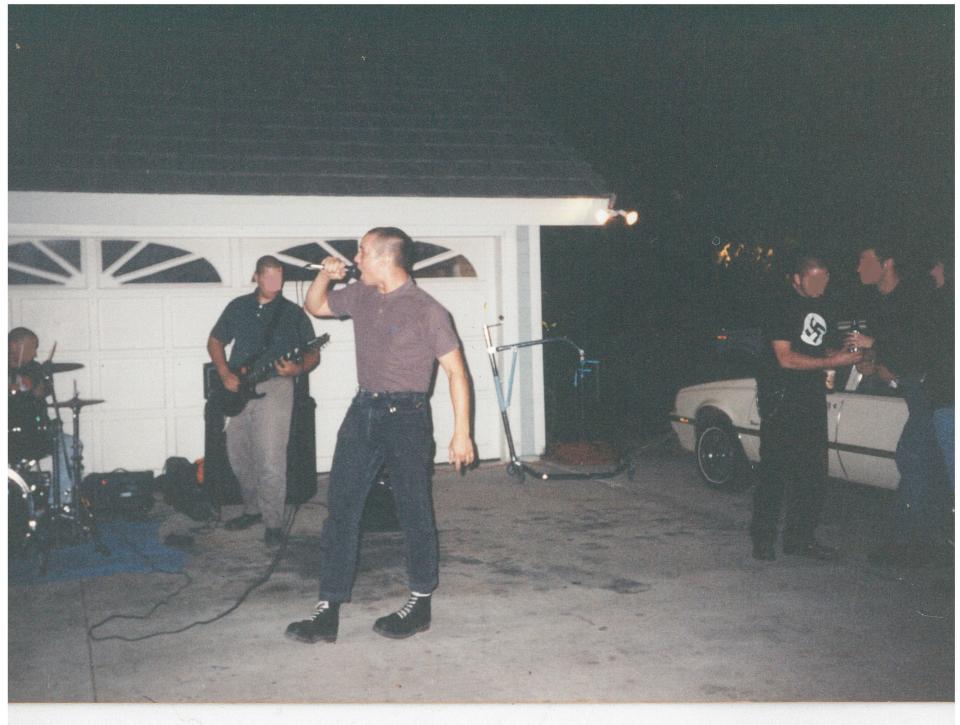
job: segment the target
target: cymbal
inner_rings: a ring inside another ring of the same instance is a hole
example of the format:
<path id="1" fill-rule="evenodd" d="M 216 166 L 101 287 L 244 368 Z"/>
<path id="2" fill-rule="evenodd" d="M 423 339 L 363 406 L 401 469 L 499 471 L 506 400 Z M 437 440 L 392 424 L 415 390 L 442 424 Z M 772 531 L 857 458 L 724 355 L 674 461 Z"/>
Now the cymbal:
<path id="1" fill-rule="evenodd" d="M 102 399 L 82 399 L 75 397 L 69 400 L 60 402 L 55 404 L 49 404 L 48 407 L 63 408 L 80 408 L 91 405 L 99 404 L 106 401 Z"/>
<path id="2" fill-rule="evenodd" d="M 42 364 L 42 367 L 45 372 L 54 373 L 58 373 L 80 369 L 84 367 L 83 363 L 61 362 L 56 363 L 48 361 Z"/>

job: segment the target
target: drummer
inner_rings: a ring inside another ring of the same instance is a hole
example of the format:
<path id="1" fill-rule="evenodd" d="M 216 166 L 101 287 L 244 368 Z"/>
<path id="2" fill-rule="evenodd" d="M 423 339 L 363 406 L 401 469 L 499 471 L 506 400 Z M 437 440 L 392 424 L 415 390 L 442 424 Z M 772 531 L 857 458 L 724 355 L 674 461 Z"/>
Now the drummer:
<path id="1" fill-rule="evenodd" d="M 24 327 L 16 327 L 8 333 L 8 392 L 32 392 L 37 398 L 44 398 L 46 394 L 42 366 L 36 360 L 39 341 L 35 333 Z"/>
<path id="2" fill-rule="evenodd" d="M 43 366 L 35 360 L 39 345 L 39 339 L 33 331 L 25 327 L 16 327 L 8 333 L 8 395 L 30 394 L 43 401 L 51 391 L 47 387 L 47 378 Z M 64 477 L 61 487 L 61 502 L 69 502 L 71 495 L 71 472 L 69 456 L 73 448 L 73 436 L 64 433 L 57 447 L 59 454 L 59 467 Z M 55 443 L 51 442 L 48 452 L 53 449 Z M 45 402 L 40 403 L 45 409 Z"/>

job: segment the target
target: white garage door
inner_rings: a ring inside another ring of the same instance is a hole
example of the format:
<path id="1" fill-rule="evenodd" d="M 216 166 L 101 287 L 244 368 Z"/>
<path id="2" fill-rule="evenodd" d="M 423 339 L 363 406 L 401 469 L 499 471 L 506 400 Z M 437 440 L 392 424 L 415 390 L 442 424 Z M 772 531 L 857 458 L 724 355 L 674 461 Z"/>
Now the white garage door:
<path id="1" fill-rule="evenodd" d="M 11 239 L 9 249 L 9 327 L 23 325 L 36 331 L 41 340 L 40 359 L 46 359 L 56 342 L 55 361 L 83 363 L 84 368 L 55 376 L 57 398 L 105 399 L 105 403 L 84 408 L 80 420 L 86 471 L 160 469 L 168 456 L 179 455 L 192 460 L 203 456 L 202 364 L 206 361 L 205 343 L 210 329 L 227 301 L 252 289 L 250 278 L 257 257 L 272 253 L 294 265 L 332 252 L 352 257 L 351 240 L 167 239 L 87 239 Z M 495 394 L 482 339 L 482 323 L 498 315 L 495 275 L 495 238 L 418 239 L 415 269 L 419 284 L 451 311 L 463 342 L 475 389 L 475 436 L 481 458 L 499 458 L 501 432 Z M 352 323 L 314 319 L 315 330 L 332 335 L 319 367 L 311 376 L 311 393 L 318 403 L 317 430 L 318 470 L 329 470 L 337 428 L 356 386 Z M 444 461 L 452 429 L 452 416 L 445 376 L 439 373 L 433 402 L 437 460 Z M 284 290 L 287 298 L 301 302 L 307 283 L 291 281 Z M 70 415 L 65 415 L 65 428 L 71 430 Z"/>

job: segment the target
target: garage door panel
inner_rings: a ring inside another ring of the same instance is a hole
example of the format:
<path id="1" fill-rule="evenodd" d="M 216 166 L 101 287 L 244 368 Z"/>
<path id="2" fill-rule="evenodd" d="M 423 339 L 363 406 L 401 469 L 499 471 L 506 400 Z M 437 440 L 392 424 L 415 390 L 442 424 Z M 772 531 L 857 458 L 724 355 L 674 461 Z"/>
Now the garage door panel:
<path id="1" fill-rule="evenodd" d="M 187 358 L 177 358 L 173 363 L 173 387 L 174 405 L 178 408 L 203 406 L 205 402 L 203 396 L 203 366 L 209 359 L 204 356 L 195 356 Z"/>
<path id="2" fill-rule="evenodd" d="M 178 415 L 175 419 L 175 449 L 170 455 L 182 456 L 192 461 L 204 456 L 205 432 L 204 421 L 202 412 L 190 415 Z"/>
<path id="3" fill-rule="evenodd" d="M 326 399 L 322 401 L 318 401 L 316 413 L 316 434 L 318 458 L 318 471 L 329 471 L 335 446 L 338 430 L 352 399 L 352 395 L 346 398 Z"/>
<path id="4" fill-rule="evenodd" d="M 164 365 L 162 358 L 131 358 L 129 359 L 107 360 L 101 362 L 99 367 L 100 387 L 100 397 L 106 399 L 109 410 L 134 410 L 163 409 L 165 405 Z"/>
<path id="5" fill-rule="evenodd" d="M 76 391 L 81 399 L 103 398 L 93 387 L 94 371 L 86 357 L 74 355 L 69 358 L 59 355 L 59 348 L 55 357 L 55 361 L 79 363 L 84 365 L 82 369 L 53 374 L 54 390 L 58 401 L 62 403 L 71 398 Z M 63 409 L 64 419 L 69 418 L 70 413 L 68 409 Z"/>
<path id="6" fill-rule="evenodd" d="M 81 351 L 86 352 L 90 350 L 92 342 L 91 332 L 93 328 L 90 317 L 90 305 L 86 299 L 63 295 L 59 297 L 40 297 L 23 299 L 20 305 L 21 319 L 18 324 L 34 331 L 40 339 L 40 350 L 39 359 L 44 360 L 56 342 L 56 360 L 64 359 L 63 354 Z"/>
<path id="7" fill-rule="evenodd" d="M 129 470 L 157 470 L 162 467 L 168 452 L 166 429 L 166 419 L 162 417 L 144 417 L 133 416 L 120 419 L 101 420 L 98 425 L 99 433 L 95 440 L 96 444 L 95 459 L 99 461 L 98 470 L 113 470 L 117 468 L 125 468 Z"/>
<path id="8" fill-rule="evenodd" d="M 487 299 L 484 288 L 475 282 L 464 282 L 459 290 L 452 287 L 442 290 L 424 288 L 441 304 L 451 313 L 457 332 L 461 338 L 474 337 L 482 338 L 482 332 L 485 319 L 485 305 L 489 308 L 493 301 Z"/>
<path id="9" fill-rule="evenodd" d="M 104 350 L 136 350 L 162 348 L 164 344 L 163 329 L 163 302 L 161 298 L 127 298 L 100 299 L 98 307 L 100 331 L 100 348 Z"/>
<path id="10" fill-rule="evenodd" d="M 235 295 L 219 297 L 175 297 L 167 300 L 170 319 L 170 341 L 173 348 L 191 350 L 204 350 L 209 334 L 219 317 L 220 312 Z"/>
<path id="11" fill-rule="evenodd" d="M 493 394 L 493 384 L 489 361 L 484 344 L 480 342 L 464 341 L 464 353 L 474 386 L 475 393 L 488 393 Z"/>
<path id="12" fill-rule="evenodd" d="M 352 398 L 357 388 L 357 381 L 355 352 L 352 345 L 330 343 L 321 350 L 321 360 L 318 366 L 310 375 L 310 392 L 313 397 L 326 400 L 348 397 Z"/>

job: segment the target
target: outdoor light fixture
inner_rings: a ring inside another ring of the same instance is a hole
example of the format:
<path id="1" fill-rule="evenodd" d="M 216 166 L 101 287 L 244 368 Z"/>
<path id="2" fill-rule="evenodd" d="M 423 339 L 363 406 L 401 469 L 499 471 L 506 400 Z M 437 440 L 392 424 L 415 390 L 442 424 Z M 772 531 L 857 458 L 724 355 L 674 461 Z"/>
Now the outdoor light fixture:
<path id="1" fill-rule="evenodd" d="M 597 211 L 596 215 L 597 223 L 604 224 L 610 219 L 617 216 L 624 216 L 625 223 L 630 226 L 634 225 L 639 220 L 639 213 L 634 210 L 629 211 L 609 209 L 602 209 Z"/>

